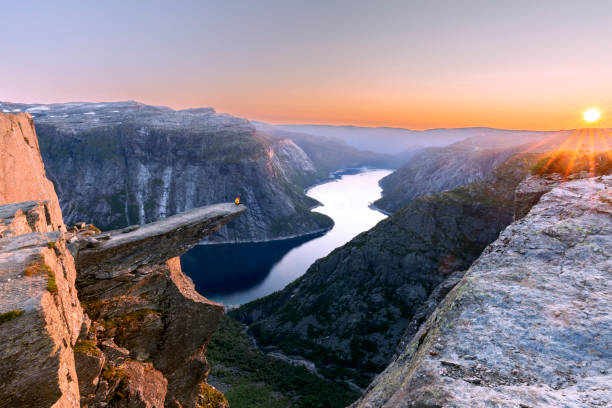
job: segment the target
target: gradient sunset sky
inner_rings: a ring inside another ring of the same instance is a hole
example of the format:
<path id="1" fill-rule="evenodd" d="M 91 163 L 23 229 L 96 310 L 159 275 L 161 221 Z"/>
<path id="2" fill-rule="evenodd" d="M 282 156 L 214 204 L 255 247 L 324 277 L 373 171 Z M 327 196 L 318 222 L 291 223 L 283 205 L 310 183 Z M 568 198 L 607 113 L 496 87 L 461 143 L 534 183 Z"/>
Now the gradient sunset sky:
<path id="1" fill-rule="evenodd" d="M 128 1 L 18 1 L 2 3 L 0 30 L 0 100 L 33 103 L 134 100 L 177 108 L 210 106 L 233 115 L 275 123 L 322 123 L 415 128 L 482 126 L 517 129 L 554 129 L 578 127 L 581 112 L 591 106 L 612 110 L 612 1 L 515 1 L 432 1 L 262 1 Z"/>

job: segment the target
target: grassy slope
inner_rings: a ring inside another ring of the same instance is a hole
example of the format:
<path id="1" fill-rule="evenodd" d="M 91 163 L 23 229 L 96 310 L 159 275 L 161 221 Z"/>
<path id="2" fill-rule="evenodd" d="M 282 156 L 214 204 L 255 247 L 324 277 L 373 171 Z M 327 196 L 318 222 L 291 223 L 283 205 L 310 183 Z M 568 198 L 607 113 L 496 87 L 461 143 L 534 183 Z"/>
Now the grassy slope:
<path id="1" fill-rule="evenodd" d="M 232 318 L 224 316 L 219 327 L 208 346 L 207 358 L 211 366 L 211 377 L 213 384 L 219 385 L 233 408 L 283 408 L 287 407 L 322 408 L 345 407 L 359 397 L 359 393 L 351 389 L 345 383 L 336 383 L 322 378 L 301 367 L 292 365 L 265 355 L 252 345 L 241 324 Z"/>

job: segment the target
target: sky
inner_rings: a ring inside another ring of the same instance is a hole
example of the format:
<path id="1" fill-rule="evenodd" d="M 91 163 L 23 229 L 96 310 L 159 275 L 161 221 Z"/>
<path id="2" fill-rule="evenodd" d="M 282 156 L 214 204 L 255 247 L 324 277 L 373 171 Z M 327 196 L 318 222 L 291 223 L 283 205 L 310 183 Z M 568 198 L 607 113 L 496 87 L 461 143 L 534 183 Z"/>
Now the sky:
<path id="1" fill-rule="evenodd" d="M 579 127 L 581 113 L 590 106 L 612 112 L 612 55 L 609 51 L 612 38 L 612 1 L 516 0 L 384 1 L 285 0 L 153 1 L 25 1 L 2 1 L 0 32 L 0 100 L 30 103 L 136 100 L 145 103 L 179 108 L 212 106 L 218 111 L 271 123 L 316 123 L 423 128 L 485 126 L 513 129 L 555 130 Z"/>

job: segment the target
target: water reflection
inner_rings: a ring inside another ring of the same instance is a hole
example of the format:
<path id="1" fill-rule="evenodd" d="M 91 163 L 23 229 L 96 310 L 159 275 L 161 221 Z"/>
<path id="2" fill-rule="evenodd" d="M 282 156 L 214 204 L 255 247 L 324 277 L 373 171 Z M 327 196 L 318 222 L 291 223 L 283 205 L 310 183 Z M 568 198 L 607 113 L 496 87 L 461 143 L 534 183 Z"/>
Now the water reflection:
<path id="1" fill-rule="evenodd" d="M 381 190 L 377 182 L 391 172 L 387 170 L 373 170 L 354 174 L 345 174 L 333 181 L 316 186 L 306 193 L 324 204 L 314 210 L 330 216 L 335 222 L 335 228 L 323 235 L 260 243 L 234 244 L 222 244 L 198 246 L 182 256 L 181 260 L 184 271 L 193 279 L 198 291 L 213 300 L 227 304 L 241 304 L 269 294 L 283 288 L 289 283 L 301 276 L 315 260 L 326 255 L 334 249 L 344 244 L 358 234 L 371 228 L 387 216 L 369 208 L 369 204 L 379 198 Z"/>

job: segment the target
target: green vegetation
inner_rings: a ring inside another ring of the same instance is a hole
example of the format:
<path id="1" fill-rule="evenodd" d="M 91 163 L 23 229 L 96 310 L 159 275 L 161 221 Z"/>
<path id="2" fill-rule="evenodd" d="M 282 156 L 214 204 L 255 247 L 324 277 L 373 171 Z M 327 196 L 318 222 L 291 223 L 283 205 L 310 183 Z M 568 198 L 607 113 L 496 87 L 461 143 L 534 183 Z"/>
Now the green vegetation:
<path id="1" fill-rule="evenodd" d="M 50 267 L 40 260 L 38 260 L 33 262 L 24 270 L 25 276 L 37 276 L 45 274 L 49 274 L 53 273 Z"/>
<path id="2" fill-rule="evenodd" d="M 47 284 L 46 289 L 52 293 L 56 293 L 58 289 L 54 272 L 53 273 L 52 269 L 41 260 L 36 260 L 27 267 L 24 272 L 25 276 L 34 276 L 47 275 Z"/>
<path id="3" fill-rule="evenodd" d="M 50 249 L 54 249 L 55 247 L 55 242 L 53 241 L 49 242 L 48 241 L 47 247 Z"/>
<path id="4" fill-rule="evenodd" d="M 0 324 L 2 324 L 14 319 L 26 313 L 22 310 L 12 310 L 7 312 L 0 314 Z"/>
<path id="5" fill-rule="evenodd" d="M 109 384 L 109 389 L 112 390 L 106 397 L 106 402 L 111 404 L 126 400 L 129 395 L 128 382 L 129 384 L 129 374 L 123 370 L 107 364 L 105 365 L 101 375 Z"/>
<path id="6" fill-rule="evenodd" d="M 149 316 L 153 316 L 160 317 L 164 313 L 160 310 L 154 309 L 144 309 L 139 309 L 134 311 L 109 320 L 103 320 L 100 322 L 105 329 L 124 328 L 131 323 L 136 322 L 142 322 Z"/>
<path id="7" fill-rule="evenodd" d="M 287 407 L 324 408 L 345 407 L 358 398 L 360 394 L 343 383 L 338 383 L 324 379 L 310 372 L 306 368 L 292 365 L 265 355 L 253 346 L 249 338 L 244 332 L 241 324 L 228 316 L 224 316 L 207 349 L 207 358 L 211 366 L 211 376 L 216 380 L 228 386 L 229 390 L 224 392 L 232 408 L 283 408 Z"/>
<path id="8" fill-rule="evenodd" d="M 583 171 L 588 172 L 592 172 L 595 176 L 606 175 L 612 173 L 612 150 L 593 154 L 585 151 L 578 152 L 571 150 L 563 150 L 547 155 L 541 158 L 531 169 L 531 174 L 561 174 L 566 176 L 579 173 Z"/>
<path id="9" fill-rule="evenodd" d="M 75 345 L 73 348 L 74 352 L 85 354 L 94 355 L 99 356 L 101 352 L 100 351 L 97 347 L 94 341 L 90 340 L 79 340 Z"/>
<path id="10" fill-rule="evenodd" d="M 49 292 L 54 293 L 56 293 L 58 289 L 56 282 L 55 275 L 51 270 L 47 276 L 47 284 L 46 288 Z"/>
<path id="11" fill-rule="evenodd" d="M 223 394 L 218 390 L 206 383 L 202 383 L 200 387 L 200 394 L 196 400 L 196 408 L 229 408 L 229 403 Z"/>

